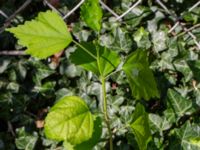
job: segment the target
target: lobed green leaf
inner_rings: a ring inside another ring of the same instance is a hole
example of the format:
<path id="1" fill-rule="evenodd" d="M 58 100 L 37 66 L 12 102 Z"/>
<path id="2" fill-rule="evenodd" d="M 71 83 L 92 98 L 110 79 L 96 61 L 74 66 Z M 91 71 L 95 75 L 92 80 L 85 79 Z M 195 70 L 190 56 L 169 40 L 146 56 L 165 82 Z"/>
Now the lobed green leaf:
<path id="1" fill-rule="evenodd" d="M 35 57 L 42 58 L 40 59 L 46 58 L 62 50 L 70 44 L 72 40 L 72 38 L 68 30 L 67 26 L 60 16 L 55 12 L 53 11 L 48 11 L 44 12 L 41 12 L 35 20 L 30 21 L 26 21 L 24 25 L 19 25 L 19 26 L 7 29 L 7 31 L 8 31 L 14 34 L 17 39 L 19 40 L 18 43 L 23 46 L 27 48 L 26 53 L 31 55 Z"/>

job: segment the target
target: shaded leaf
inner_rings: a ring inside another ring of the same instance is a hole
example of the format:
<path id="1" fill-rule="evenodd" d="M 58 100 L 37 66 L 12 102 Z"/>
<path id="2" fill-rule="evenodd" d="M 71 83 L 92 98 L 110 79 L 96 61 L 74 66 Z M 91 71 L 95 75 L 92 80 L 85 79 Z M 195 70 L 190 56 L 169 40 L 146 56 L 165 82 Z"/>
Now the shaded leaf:
<path id="1" fill-rule="evenodd" d="M 146 100 L 148 100 L 153 97 L 159 97 L 159 93 L 157 87 L 156 82 L 153 75 L 152 71 L 150 70 L 147 56 L 146 52 L 142 50 L 137 50 L 134 52 L 129 56 L 124 64 L 123 69 L 125 72 L 129 81 L 130 86 L 132 91 L 133 96 L 137 99 L 141 99 L 143 98 Z"/>
<path id="2" fill-rule="evenodd" d="M 139 104 L 137 104 L 136 108 L 133 114 L 133 123 L 131 125 L 132 130 L 134 134 L 140 150 L 144 150 L 147 149 L 147 145 L 150 140 L 151 140 L 151 134 L 149 124 L 148 115 L 145 111 L 145 109 L 143 105 Z"/>
<path id="3" fill-rule="evenodd" d="M 189 66 L 192 71 L 192 73 L 195 79 L 199 81 L 200 81 L 200 61 L 199 60 L 193 61 L 192 60 L 187 62 Z"/>
<path id="4" fill-rule="evenodd" d="M 15 35 L 15 37 L 19 39 L 19 44 L 23 46 L 27 47 L 26 53 L 39 58 L 45 58 L 50 56 L 62 50 L 70 44 L 72 40 L 72 38 L 69 32 L 65 23 L 60 16 L 56 13 L 52 11 L 48 11 L 46 12 L 41 12 L 35 20 L 30 21 L 26 21 L 24 25 L 19 25 L 19 26 L 7 29 L 7 30 Z"/>
<path id="5" fill-rule="evenodd" d="M 95 45 L 91 43 L 87 43 L 83 42 L 80 44 L 88 50 L 88 51 L 94 55 L 94 57 L 93 57 L 90 55 L 80 47 L 77 48 L 75 52 L 71 54 L 70 58 L 71 60 L 74 64 L 82 66 L 83 68 L 96 74 L 97 75 L 101 75 L 105 77 L 107 75 L 113 71 L 119 65 L 120 61 L 120 59 L 118 55 L 113 51 L 99 45 Z M 98 67 L 97 59 L 98 59 L 97 55 L 99 55 L 99 65 Z"/>

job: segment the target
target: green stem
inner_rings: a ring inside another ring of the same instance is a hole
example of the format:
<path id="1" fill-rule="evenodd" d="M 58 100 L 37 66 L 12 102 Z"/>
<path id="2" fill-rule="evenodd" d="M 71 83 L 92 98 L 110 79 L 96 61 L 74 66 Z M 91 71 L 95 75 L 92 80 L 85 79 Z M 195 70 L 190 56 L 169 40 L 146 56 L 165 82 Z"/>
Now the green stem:
<path id="1" fill-rule="evenodd" d="M 110 122 L 107 109 L 107 104 L 106 91 L 105 78 L 103 77 L 101 77 L 102 86 L 103 98 L 103 111 L 106 124 L 108 129 L 109 135 L 109 140 L 110 150 L 113 150 L 113 146 L 112 133 L 110 125 Z"/>
<path id="2" fill-rule="evenodd" d="M 92 57 L 95 59 L 97 59 L 97 57 L 93 54 L 86 48 L 85 47 L 74 40 L 73 39 L 73 43 L 80 47 L 81 48 Z"/>

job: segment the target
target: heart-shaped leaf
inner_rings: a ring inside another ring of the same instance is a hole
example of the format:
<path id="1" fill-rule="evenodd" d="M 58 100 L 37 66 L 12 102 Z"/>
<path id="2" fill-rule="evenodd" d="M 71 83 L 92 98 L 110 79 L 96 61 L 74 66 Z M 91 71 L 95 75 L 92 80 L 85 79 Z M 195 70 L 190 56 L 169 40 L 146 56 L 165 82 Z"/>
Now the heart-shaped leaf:
<path id="1" fill-rule="evenodd" d="M 88 140 L 92 137 L 94 123 L 93 122 L 93 117 L 84 101 L 80 98 L 75 96 L 68 96 L 64 97 L 60 100 L 52 107 L 45 120 L 45 133 L 48 138 L 53 139 L 59 141 L 66 141 L 73 145 L 76 145 Z"/>

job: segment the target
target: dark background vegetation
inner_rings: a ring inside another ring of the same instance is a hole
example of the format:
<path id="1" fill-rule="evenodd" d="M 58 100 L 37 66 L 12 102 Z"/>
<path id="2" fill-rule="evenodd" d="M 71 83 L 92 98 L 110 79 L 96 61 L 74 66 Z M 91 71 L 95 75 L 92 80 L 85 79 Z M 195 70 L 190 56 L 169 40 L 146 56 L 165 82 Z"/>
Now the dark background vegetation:
<path id="1" fill-rule="evenodd" d="M 172 14 L 168 14 L 155 0 L 144 0 L 140 5 L 118 22 L 111 22 L 114 18 L 108 11 L 104 10 L 103 27 L 101 34 L 101 44 L 111 48 L 124 57 L 138 48 L 147 50 L 149 55 L 149 60 L 157 82 L 161 97 L 158 99 L 152 99 L 148 101 L 141 100 L 149 114 L 150 124 L 152 132 L 152 140 L 148 146 L 149 150 L 164 149 L 175 150 L 196 150 L 200 149 L 200 108 L 200 68 L 199 53 L 200 49 L 194 41 L 200 41 L 200 28 L 197 27 L 200 22 L 200 7 L 195 8 L 189 12 L 189 10 L 198 0 L 167 0 L 163 1 Z M 75 46 L 71 45 L 60 57 L 53 56 L 45 60 L 38 60 L 26 55 L 5 56 L 0 55 L 0 149 L 5 150 L 23 149 L 30 150 L 35 149 L 37 150 L 64 149 L 60 143 L 46 139 L 43 132 L 43 127 L 44 119 L 49 109 L 58 99 L 64 95 L 78 95 L 83 97 L 93 112 L 97 112 L 99 107 L 100 87 L 97 77 L 72 64 L 69 59 L 70 52 L 74 50 Z M 128 123 L 135 108 L 136 101 L 131 95 L 128 83 L 123 72 L 118 74 L 111 76 L 107 83 L 108 90 L 109 112 L 111 116 L 113 133 L 115 133 L 114 138 L 115 149 L 125 150 L 138 148 L 133 135 L 128 133 L 123 127 L 124 124 Z M 34 18 L 40 12 L 50 8 L 40 0 L 32 0 L 30 4 L 12 18 L 6 18 L 0 15 L 0 51 L 6 51 L 11 52 L 17 50 L 22 51 L 25 49 L 18 45 L 15 38 L 9 33 L 4 31 L 4 27 L 16 26 Z M 79 17 L 79 9 L 66 20 L 67 25 L 68 24 L 75 39 L 82 41 L 90 41 L 95 38 L 95 33 L 85 26 Z M 10 16 L 27 1 L 24 0 L 0 0 L 0 8 L 6 15 Z M 106 4 L 117 13 L 121 14 L 130 7 L 136 1 L 132 0 L 107 0 Z M 80 1 L 77 0 L 50 0 L 49 2 L 64 15 Z M 96 147 L 96 149 L 102 149 L 106 143 L 106 129 L 103 133 L 101 142 Z M 189 29 L 195 27 L 191 32 L 197 39 L 192 38 L 188 32 L 184 32 L 184 28 Z M 176 29 L 169 33 L 168 32 L 177 21 L 181 22 Z"/>

